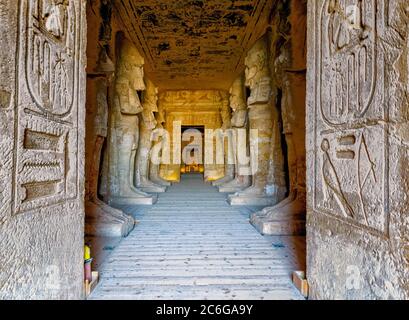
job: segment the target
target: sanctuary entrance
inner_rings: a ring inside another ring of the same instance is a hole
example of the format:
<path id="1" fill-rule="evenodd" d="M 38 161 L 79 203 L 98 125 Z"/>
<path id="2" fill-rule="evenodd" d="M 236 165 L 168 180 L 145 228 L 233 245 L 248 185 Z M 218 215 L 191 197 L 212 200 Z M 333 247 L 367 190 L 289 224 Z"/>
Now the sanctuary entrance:
<path id="1" fill-rule="evenodd" d="M 182 156 L 181 174 L 204 173 L 205 169 L 204 161 L 205 139 L 205 126 L 182 126 L 181 146 L 182 152 L 181 158 Z"/>

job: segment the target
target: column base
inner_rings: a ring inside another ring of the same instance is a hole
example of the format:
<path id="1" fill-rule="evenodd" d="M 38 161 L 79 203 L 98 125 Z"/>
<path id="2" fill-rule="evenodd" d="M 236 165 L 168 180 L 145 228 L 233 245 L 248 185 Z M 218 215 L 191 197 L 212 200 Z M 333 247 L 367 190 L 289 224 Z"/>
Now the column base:
<path id="1" fill-rule="evenodd" d="M 294 216 L 293 219 L 278 219 L 276 220 L 272 218 L 267 216 L 263 216 L 255 213 L 256 214 L 251 215 L 250 223 L 255 227 L 257 231 L 264 235 L 285 236 L 302 236 L 306 234 L 305 229 L 306 221 L 300 217 Z"/>
<path id="2" fill-rule="evenodd" d="M 264 195 L 242 195 L 244 194 L 239 195 L 233 194 L 235 195 L 229 195 L 227 201 L 230 205 L 235 206 L 247 206 L 245 205 L 254 206 L 270 206 L 275 204 L 276 202 L 274 198 L 270 196 Z"/>
<path id="3" fill-rule="evenodd" d="M 113 197 L 109 200 L 109 204 L 117 206 L 130 205 L 152 205 L 156 203 L 158 199 L 157 195 L 151 195 L 148 197 Z"/>

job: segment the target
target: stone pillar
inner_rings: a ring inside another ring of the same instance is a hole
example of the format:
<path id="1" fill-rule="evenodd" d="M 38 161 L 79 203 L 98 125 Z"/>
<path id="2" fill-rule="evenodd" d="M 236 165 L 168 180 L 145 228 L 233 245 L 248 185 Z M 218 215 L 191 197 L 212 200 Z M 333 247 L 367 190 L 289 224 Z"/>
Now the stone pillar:
<path id="1" fill-rule="evenodd" d="M 154 112 L 158 112 L 158 89 L 150 80 L 146 80 L 146 90 L 144 94 L 143 105 L 142 103 L 143 110 L 140 117 L 140 133 L 138 150 L 137 155 L 137 160 L 135 170 L 135 182 L 137 187 L 146 192 L 161 193 L 166 191 L 166 187 L 159 184 L 155 183 L 149 179 L 150 153 L 152 146 L 152 134 L 157 124 L 154 114 Z"/>
<path id="2" fill-rule="evenodd" d="M 250 175 L 241 173 L 241 166 L 239 162 L 239 152 L 243 150 L 247 153 L 247 146 L 239 145 L 238 142 L 238 131 L 242 130 L 246 131 L 247 123 L 247 113 L 245 81 L 244 75 L 240 75 L 234 82 L 230 90 L 230 107 L 233 112 L 231 120 L 231 132 L 232 136 L 231 140 L 233 143 L 234 171 L 234 179 L 219 186 L 219 192 L 228 193 L 234 193 L 249 187 L 251 183 L 251 179 Z"/>
<path id="3" fill-rule="evenodd" d="M 229 98 L 225 94 L 221 94 L 222 96 L 220 112 L 222 121 L 222 126 L 221 131 L 217 139 L 221 139 L 221 145 L 223 146 L 224 160 L 224 170 L 225 174 L 223 178 L 217 180 L 212 183 L 213 186 L 220 186 L 233 180 L 235 176 L 235 168 L 233 158 L 233 139 L 231 123 L 231 115 L 232 117 L 231 109 L 229 103 Z"/>
<path id="4" fill-rule="evenodd" d="M 408 221 L 409 199 L 409 164 L 408 61 L 409 33 L 409 1 L 330 1 L 318 0 L 308 2 L 308 61 L 307 150 L 308 178 L 307 271 L 311 299 L 409 299 L 409 225 Z"/>
<path id="5" fill-rule="evenodd" d="M 84 189 L 85 131 L 86 63 L 86 2 L 79 0 L 49 2 L 49 6 L 39 6 L 37 1 L 26 0 L 12 1 L 1 1 L 0 8 L 0 209 L 0 265 L 0 300 L 39 299 L 53 299 L 72 300 L 83 299 Z"/>
<path id="6" fill-rule="evenodd" d="M 151 181 L 159 185 L 166 187 L 171 186 L 171 183 L 160 176 L 160 164 L 152 162 L 152 153 L 151 155 L 151 160 L 149 168 L 150 168 L 149 176 Z M 156 115 L 156 126 L 155 131 L 160 131 L 164 130 L 164 125 L 166 120 L 165 111 L 162 104 L 158 104 L 158 111 Z M 163 136 L 157 137 L 158 132 L 152 136 L 154 142 L 158 140 L 157 144 L 158 143 L 161 147 L 161 151 L 158 155 L 160 158 L 164 153 L 168 151 L 170 141 L 165 140 L 171 137 L 170 135 L 165 137 Z"/>
<path id="7" fill-rule="evenodd" d="M 252 172 L 252 185 L 244 190 L 228 197 L 228 202 L 232 205 L 271 205 L 273 201 L 272 197 L 268 196 L 265 191 L 268 175 L 271 139 L 274 122 L 272 110 L 271 80 L 268 62 L 266 37 L 262 37 L 249 51 L 246 58 L 246 86 L 251 90 L 251 94 L 247 102 L 249 113 L 249 122 L 250 130 L 257 131 L 257 138 L 251 137 L 251 141 L 256 145 L 256 153 L 254 148 L 250 153 Z M 243 150 L 238 151 L 243 153 Z"/>
<path id="8" fill-rule="evenodd" d="M 145 193 L 134 186 L 134 175 L 136 154 L 138 146 L 139 136 L 139 121 L 138 116 L 143 110 L 137 91 L 145 90 L 143 65 L 144 61 L 132 43 L 126 39 L 122 39 L 119 50 L 120 54 L 117 64 L 117 72 L 115 84 L 114 111 L 112 117 L 113 128 L 111 130 L 110 141 L 109 188 L 110 186 L 109 203 L 117 205 L 150 205 L 156 202 L 157 197 Z"/>
<path id="9" fill-rule="evenodd" d="M 273 197 L 273 203 L 278 203 L 285 199 L 287 192 L 284 151 L 282 143 L 282 125 L 281 108 L 278 108 L 279 104 L 281 106 L 281 98 L 278 93 L 278 89 L 275 80 L 272 87 L 273 113 L 274 125 L 271 139 L 268 177 L 267 178 L 266 193 L 272 197 Z"/>
<path id="10" fill-rule="evenodd" d="M 114 65 L 106 54 L 105 49 L 100 49 L 102 50 L 99 63 L 95 73 L 89 74 L 89 78 L 87 82 L 87 121 L 86 144 L 86 185 L 85 208 L 86 216 L 85 233 L 88 235 L 111 236 L 116 237 L 127 236 L 134 227 L 135 223 L 134 218 L 125 214 L 121 211 L 110 207 L 98 198 L 98 184 L 100 172 L 101 153 L 104 142 L 107 136 L 108 122 L 108 103 L 107 99 L 108 89 L 108 82 L 115 70 Z"/>
<path id="11" fill-rule="evenodd" d="M 305 112 L 306 81 L 305 77 L 306 67 L 306 41 L 305 37 L 306 33 L 305 13 L 306 3 L 302 2 L 291 2 L 290 14 L 288 19 L 290 30 L 287 36 L 289 40 L 281 45 L 278 56 L 275 60 L 273 67 L 276 85 L 282 92 L 281 110 L 287 153 L 289 176 L 289 196 L 284 200 L 275 206 L 267 208 L 261 212 L 252 215 L 251 222 L 261 233 L 272 235 L 301 235 L 305 233 L 306 190 L 305 185 Z"/>

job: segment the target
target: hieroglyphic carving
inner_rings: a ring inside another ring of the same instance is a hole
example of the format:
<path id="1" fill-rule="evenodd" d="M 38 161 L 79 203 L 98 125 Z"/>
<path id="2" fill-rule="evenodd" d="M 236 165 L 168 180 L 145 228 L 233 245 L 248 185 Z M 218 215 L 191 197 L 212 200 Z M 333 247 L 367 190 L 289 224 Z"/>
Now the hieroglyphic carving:
<path id="1" fill-rule="evenodd" d="M 321 106 L 330 106 L 327 108 L 321 107 L 323 118 L 329 125 L 340 125 L 352 120 L 356 121 L 363 117 L 371 106 L 374 98 L 377 79 L 377 35 L 376 14 L 377 6 L 375 0 L 364 1 L 360 0 L 330 0 L 323 6 L 322 23 L 323 29 L 321 35 L 322 47 L 320 51 L 321 57 Z"/>
<path id="2" fill-rule="evenodd" d="M 61 117 L 66 116 L 70 111 L 74 102 L 75 80 L 75 75 L 77 64 L 75 61 L 77 48 L 76 43 L 78 35 L 74 30 L 78 24 L 74 5 L 74 1 L 60 0 L 37 0 L 30 2 L 25 12 L 28 25 L 25 34 L 27 51 L 25 68 L 27 85 L 30 92 L 39 109 L 45 114 L 50 114 Z"/>
<path id="3" fill-rule="evenodd" d="M 16 137 L 16 153 L 14 168 L 13 194 L 14 194 L 13 212 L 18 213 L 63 202 L 69 199 L 76 199 L 78 194 L 77 172 L 78 168 L 78 123 L 80 47 L 81 31 L 81 0 L 38 0 L 32 1 L 22 0 L 20 4 L 19 61 L 18 105 L 15 129 Z"/>
<path id="4" fill-rule="evenodd" d="M 316 95 L 318 112 L 316 122 L 316 145 L 321 146 L 321 150 L 316 155 L 315 200 L 316 210 L 330 215 L 367 229 L 378 235 L 387 236 L 389 223 L 388 204 L 388 109 L 385 105 L 384 76 L 381 71 L 384 67 L 385 61 L 379 42 L 379 31 L 385 22 L 383 12 L 385 6 L 381 6 L 377 0 L 325 0 L 316 5 L 319 13 L 318 24 L 319 34 L 316 45 L 317 66 L 319 70 L 319 75 Z"/>

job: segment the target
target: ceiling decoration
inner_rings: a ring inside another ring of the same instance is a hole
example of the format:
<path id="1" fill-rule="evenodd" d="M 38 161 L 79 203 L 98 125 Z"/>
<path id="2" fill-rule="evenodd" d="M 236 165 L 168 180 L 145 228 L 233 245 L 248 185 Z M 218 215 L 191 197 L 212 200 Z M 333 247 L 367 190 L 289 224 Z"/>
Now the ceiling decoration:
<path id="1" fill-rule="evenodd" d="M 176 1 L 158 0 L 117 0 L 116 5 L 117 13 L 129 36 L 144 56 L 146 61 L 146 69 L 147 73 L 159 88 L 172 90 L 187 89 L 228 89 L 234 79 L 244 68 L 244 58 L 246 50 L 266 31 L 270 14 L 275 0 L 244 0 L 240 1 L 228 0 L 180 0 Z"/>

